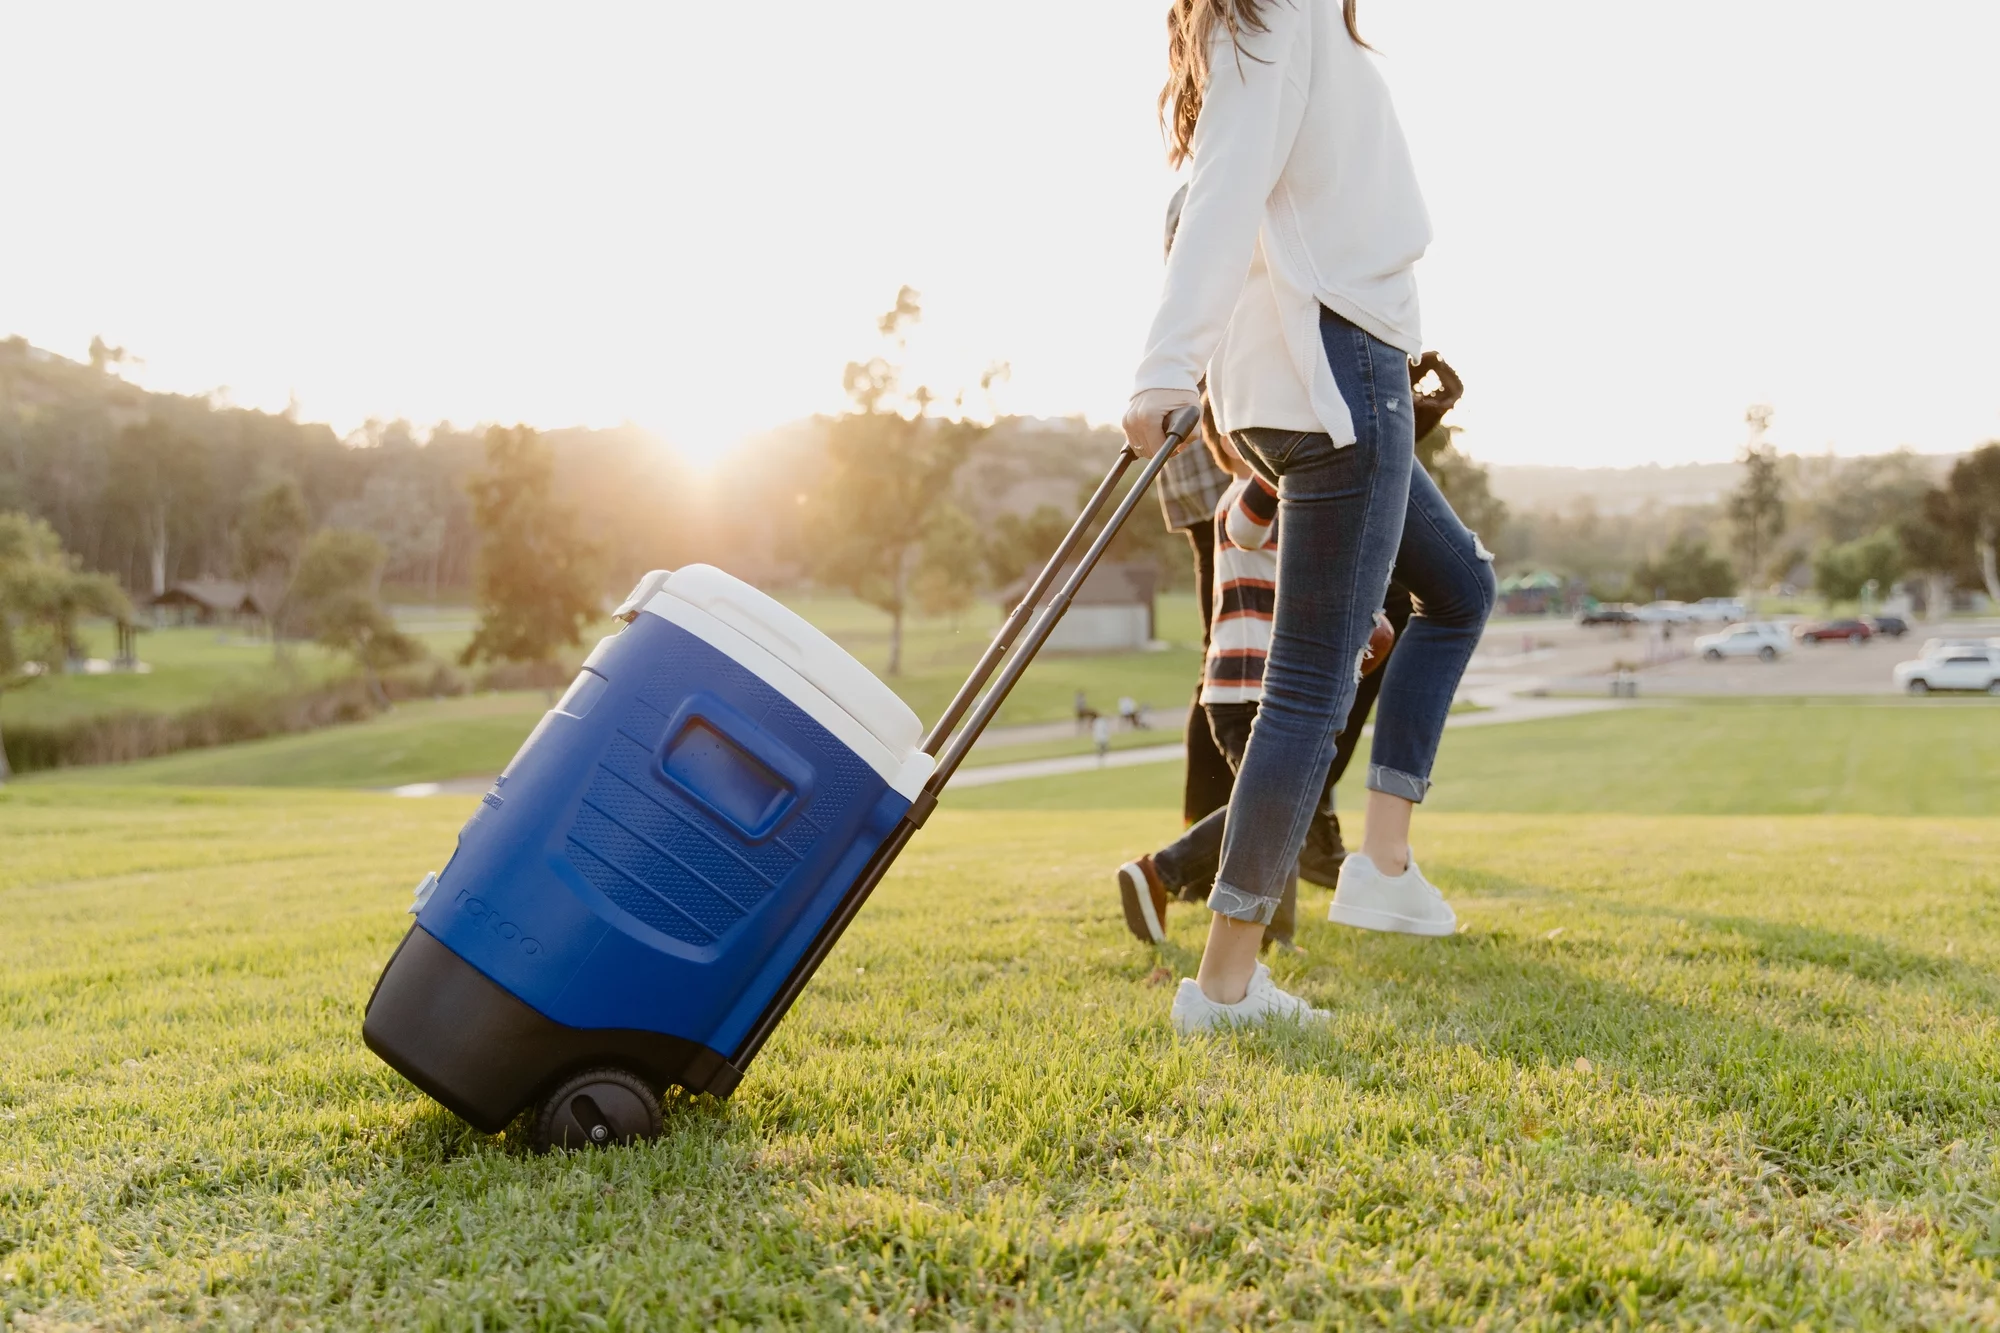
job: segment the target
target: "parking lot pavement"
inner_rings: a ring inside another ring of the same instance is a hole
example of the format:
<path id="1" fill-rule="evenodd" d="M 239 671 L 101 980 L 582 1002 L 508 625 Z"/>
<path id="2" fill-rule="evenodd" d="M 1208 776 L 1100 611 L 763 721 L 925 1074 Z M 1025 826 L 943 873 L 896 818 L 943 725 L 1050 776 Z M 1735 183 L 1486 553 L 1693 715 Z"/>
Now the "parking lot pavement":
<path id="1" fill-rule="evenodd" d="M 1668 644 L 1655 640 L 1644 626 L 1581 627 L 1567 620 L 1502 620 L 1491 625 L 1468 672 L 1467 692 L 1501 689 L 1516 681 L 1521 691 L 1544 690 L 1556 694 L 1608 693 L 1608 677 L 1622 664 L 1636 670 L 1641 695 L 1769 696 L 1832 695 L 1896 695 L 1892 667 L 1915 656 L 1926 639 L 2000 637 L 2000 622 L 1954 620 L 1915 625 L 1903 639 L 1878 639 L 1855 647 L 1846 643 L 1798 644 L 1774 663 L 1745 658 L 1709 662 L 1693 652 L 1693 640 L 1717 627 L 1678 627 Z"/>

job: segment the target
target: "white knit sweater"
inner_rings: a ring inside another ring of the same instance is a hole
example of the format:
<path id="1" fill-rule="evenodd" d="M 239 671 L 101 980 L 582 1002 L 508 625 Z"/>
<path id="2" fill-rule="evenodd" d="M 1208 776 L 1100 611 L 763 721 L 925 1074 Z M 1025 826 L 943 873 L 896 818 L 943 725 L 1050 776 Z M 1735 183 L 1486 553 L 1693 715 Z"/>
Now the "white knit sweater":
<path id="1" fill-rule="evenodd" d="M 1317 328 L 1321 304 L 1411 356 L 1422 350 L 1414 266 L 1432 234 L 1406 144 L 1385 83 L 1368 53 L 1350 40 L 1338 0 L 1267 0 L 1261 9 L 1265 32 L 1242 31 L 1240 56 L 1221 23 L 1213 31 L 1208 82 L 1194 138 L 1191 187 L 1135 388 L 1193 388 L 1206 372 L 1220 427 L 1227 431 L 1256 427 L 1325 431 L 1342 445 L 1355 439 L 1351 419 L 1325 360 Z"/>

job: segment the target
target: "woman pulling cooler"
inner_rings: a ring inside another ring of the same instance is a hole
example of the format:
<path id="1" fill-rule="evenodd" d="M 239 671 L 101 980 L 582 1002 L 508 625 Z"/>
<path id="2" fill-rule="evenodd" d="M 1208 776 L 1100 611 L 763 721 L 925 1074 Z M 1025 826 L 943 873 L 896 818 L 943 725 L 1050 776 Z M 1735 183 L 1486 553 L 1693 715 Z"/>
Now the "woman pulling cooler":
<path id="1" fill-rule="evenodd" d="M 1192 160 L 1189 195 L 1124 429 L 1135 450 L 1150 455 L 1161 446 L 1167 414 L 1194 402 L 1204 373 L 1219 424 L 1249 463 L 1278 487 L 1284 536 L 1263 698 L 1232 796 L 1199 977 L 1182 983 L 1172 1010 L 1180 1031 L 1323 1014 L 1278 988 L 1257 958 L 1259 944 L 1291 878 L 1355 692 L 1359 666 L 1392 573 L 1418 606 L 1385 671 L 1372 750 L 1364 841 L 1343 866 L 1330 915 L 1352 926 L 1437 935 L 1455 929 L 1454 913 L 1416 867 L 1408 843 L 1411 814 L 1425 794 L 1445 718 L 1495 598 L 1490 558 L 1415 462 L 1409 360 L 1422 350 L 1413 266 L 1430 239 L 1429 223 L 1387 89 L 1358 34 L 1351 0 L 1176 0 L 1169 22 L 1169 80 L 1160 100 L 1174 162 Z"/>

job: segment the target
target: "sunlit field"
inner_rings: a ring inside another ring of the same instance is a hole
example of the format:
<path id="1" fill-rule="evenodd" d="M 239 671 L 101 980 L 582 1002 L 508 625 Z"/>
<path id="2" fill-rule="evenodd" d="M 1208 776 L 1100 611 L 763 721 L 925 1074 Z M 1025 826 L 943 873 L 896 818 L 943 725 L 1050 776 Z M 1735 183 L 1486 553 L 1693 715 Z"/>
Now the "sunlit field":
<path id="1" fill-rule="evenodd" d="M 246 626 L 207 627 L 192 626 L 151 629 L 138 635 L 138 653 L 150 670 L 144 673 L 48 674 L 21 688 L 0 692 L 0 726 L 17 721 L 56 723 L 127 711 L 176 713 L 240 694 L 275 694 L 311 688 L 348 673 L 348 665 L 311 643 L 287 644 L 286 662 L 276 660 L 269 640 L 256 635 Z M 85 624 L 81 632 L 88 654 L 108 661 L 115 654 L 115 635 L 109 624 Z"/>
<path id="2" fill-rule="evenodd" d="M 1195 968 L 1205 914 L 1178 907 L 1160 950 L 1125 935 L 1109 872 L 1175 833 L 1181 768 L 1165 763 L 957 790 L 907 854 L 730 1101 L 672 1098 L 662 1141 L 594 1154 L 537 1158 L 516 1133 L 480 1136 L 413 1090 L 360 1045 L 359 1016 L 418 876 L 443 862 L 471 798 L 396 799 L 363 789 L 497 772 L 551 700 L 538 690 L 408 702 L 366 722 L 128 764 L 37 775 L 0 791 L 0 1309 L 23 1326 L 853 1327 L 1640 1326 L 1974 1326 L 2000 1319 L 1994 1125 L 2000 1106 L 2000 713 L 1982 700 L 1694 700 L 1449 732 L 1418 851 L 1465 927 L 1440 943 L 1371 936 L 1324 924 L 1326 892 L 1302 885 L 1303 954 L 1274 959 L 1281 981 L 1335 1012 L 1331 1026 L 1181 1043 L 1164 1022 L 1173 982 Z M 1026 717 L 1067 717 L 1075 681 L 1161 661 L 1186 680 L 1194 649 L 1036 663 Z M 907 691 L 956 683 L 972 644 L 929 622 L 912 633 Z M 802 606 L 860 654 L 887 650 L 858 603 Z M 1065 736 L 982 755 L 999 761 L 1075 751 Z M 1123 746 L 1177 739 L 1178 714 L 1153 733 L 1120 733 Z"/>
<path id="3" fill-rule="evenodd" d="M 129 711 L 171 714 L 249 695 L 280 695 L 307 690 L 355 673 L 352 663 L 309 642 L 288 643 L 285 660 L 277 660 L 268 641 L 245 626 L 189 627 L 150 630 L 139 635 L 139 656 L 151 669 L 143 674 L 49 675 L 17 691 L 0 692 L 0 729 L 12 722 L 56 723 Z M 1114 714 L 1121 696 L 1150 705 L 1163 724 L 1178 728 L 1199 668 L 1200 628 L 1194 595 L 1166 593 L 1158 599 L 1157 628 L 1164 646 L 1156 651 L 1080 656 L 1048 654 L 1036 661 L 1000 716 L 1003 724 L 1051 721 L 1072 717 L 1078 689 L 1101 711 Z M 906 631 L 904 673 L 888 681 L 927 722 L 942 713 L 999 624 L 999 608 L 981 601 L 957 618 L 912 617 Z M 793 607 L 880 674 L 888 665 L 889 617 L 852 597 L 803 596 L 790 599 Z M 470 637 L 474 618 L 463 608 L 400 607 L 396 617 L 436 663 L 454 663 Z M 108 659 L 115 649 L 112 629 L 102 622 L 82 627 L 88 652 Z M 606 619 L 587 628 L 563 665 L 572 666 L 617 623 Z M 493 759 L 485 750 L 467 772 L 496 771 L 512 751 L 511 744 Z M 419 718 L 460 715 L 448 706 L 441 715 L 419 704 Z M 495 704 L 464 709 L 483 718 L 494 714 Z M 198 772 L 205 764 L 191 755 L 170 757 L 189 760 Z M 337 751 L 353 743 L 333 741 Z"/>
<path id="4" fill-rule="evenodd" d="M 1178 728 L 1200 670 L 1201 631 L 1196 596 L 1190 591 L 1158 596 L 1154 627 L 1163 647 L 1156 651 L 1095 655 L 1048 654 L 1036 659 L 998 717 L 1003 724 L 1051 721 L 1073 716 L 1075 695 L 1080 689 L 1097 710 L 1114 716 L 1119 698 L 1128 696 L 1151 707 L 1167 723 Z M 1002 618 L 999 606 L 984 600 L 957 618 L 914 619 L 906 629 L 903 676 L 885 678 L 926 722 L 940 715 L 984 650 Z M 889 647 L 889 621 L 885 614 L 854 599 L 817 596 L 790 598 L 787 603 L 880 675 L 886 670 Z"/>
<path id="5" fill-rule="evenodd" d="M 1691 700 L 1560 719 L 1447 731 L 1429 807 L 1439 810 L 1546 813 L 1803 814 L 1820 813 L 2000 815 L 2000 711 L 1983 700 L 1779 700 Z M 122 784 L 378 787 L 498 773 L 550 702 L 543 691 L 409 702 L 372 721 L 116 766 L 62 770 L 25 779 L 29 785 Z M 949 792 L 946 805 L 967 809 L 1178 809 L 1181 774 L 1178 764 L 1163 763 Z M 980 762 L 1013 761 L 1086 750 L 1088 742 L 1065 738 L 978 753 Z M 1161 711 L 1157 731 L 1117 733 L 1120 747 L 1172 743 L 1182 718 Z M 1365 765 L 1356 764 L 1340 793 L 1347 808 L 1360 809 Z"/>
<path id="6" fill-rule="evenodd" d="M 1446 731 L 1426 811 L 1548 813 L 2000 815 L 2000 711 L 1983 700 L 1718 699 L 1657 704 L 1550 720 Z M 961 809 L 1177 809 L 1182 775 L 1176 765 L 1164 764 L 1023 781 L 957 792 L 946 799 Z M 1364 803 L 1365 763 L 1357 759 L 1338 792 L 1343 808 L 1358 811 Z"/>
<path id="7" fill-rule="evenodd" d="M 27 1326 L 213 1323 L 353 1327 L 1237 1327 L 1252 1326 L 1974 1326 L 1997 1317 L 1994 1122 L 2000 1114 L 2000 824 L 1981 819 L 1442 815 L 1426 822 L 1427 867 L 1459 906 L 1464 932 L 1439 943 L 1366 935 L 1323 924 L 1324 893 L 1303 895 L 1303 956 L 1276 960 L 1281 979 L 1336 1013 L 1330 1028 L 1180 1043 L 1164 1024 L 1171 978 L 1193 967 L 1200 914 L 1180 912 L 1159 952 L 1126 937 L 1108 887 L 1112 864 L 1173 831 L 1171 810 L 944 812 L 916 842 L 729 1103 L 673 1101 L 658 1144 L 553 1158 L 471 1132 L 379 1064 L 359 1043 L 360 1013 L 417 875 L 441 862 L 471 801 L 314 793 L 21 786 L 0 795 L 0 1119 L 0 1307 Z"/>

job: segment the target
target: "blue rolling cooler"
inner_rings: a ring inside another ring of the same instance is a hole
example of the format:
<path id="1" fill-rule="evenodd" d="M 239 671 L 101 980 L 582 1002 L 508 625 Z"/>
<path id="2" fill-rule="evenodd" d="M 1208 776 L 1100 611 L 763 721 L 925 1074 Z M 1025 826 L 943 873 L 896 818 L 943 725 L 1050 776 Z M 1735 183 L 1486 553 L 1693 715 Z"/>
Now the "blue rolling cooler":
<path id="1" fill-rule="evenodd" d="M 419 885 L 413 924 L 380 976 L 363 1020 L 366 1044 L 413 1083 L 481 1130 L 494 1133 L 534 1106 L 532 1137 L 540 1146 L 619 1143 L 659 1132 L 665 1087 L 726 1096 L 913 833 L 1157 473 L 1199 419 L 1190 408 L 1169 419 L 1168 447 L 1148 461 L 1081 558 L 1071 558 L 1136 456 L 1124 451 L 931 733 L 890 689 L 818 630 L 758 590 L 706 565 L 648 574 L 617 612 L 625 628 L 598 644 L 559 703 L 544 716 L 467 823 L 445 868 Z"/>

